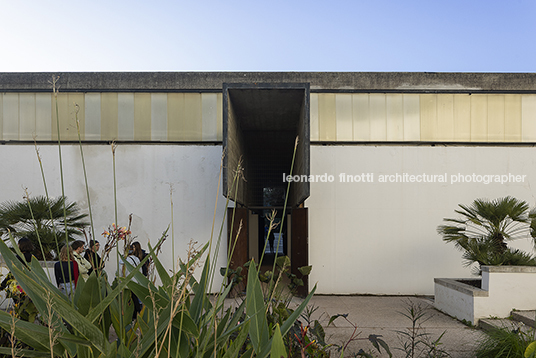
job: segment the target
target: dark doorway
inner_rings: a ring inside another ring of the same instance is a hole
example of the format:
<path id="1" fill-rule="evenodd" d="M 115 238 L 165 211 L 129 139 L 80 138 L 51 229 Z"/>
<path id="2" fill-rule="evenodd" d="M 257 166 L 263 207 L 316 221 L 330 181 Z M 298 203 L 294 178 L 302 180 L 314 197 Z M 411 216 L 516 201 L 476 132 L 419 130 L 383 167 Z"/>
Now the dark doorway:
<path id="1" fill-rule="evenodd" d="M 275 256 L 288 256 L 288 220 L 283 220 L 283 211 L 272 208 L 268 208 L 260 210 L 258 225 L 259 234 L 258 235 L 258 257 L 264 257 L 263 262 L 265 264 L 272 264 Z M 272 221 L 272 215 L 274 216 L 273 221 L 273 225 L 276 226 L 269 230 L 270 224 Z"/>
<path id="2" fill-rule="evenodd" d="M 297 271 L 298 263 L 308 262 L 307 227 L 307 220 L 291 218 L 294 209 L 303 208 L 304 201 L 309 197 L 309 181 L 293 182 L 289 186 L 284 177 L 291 174 L 310 176 L 309 109 L 309 84 L 223 84 L 223 145 L 224 151 L 223 176 L 223 192 L 225 196 L 234 201 L 236 206 L 247 210 L 254 215 L 257 230 L 250 228 L 236 237 L 235 228 L 229 228 L 229 245 L 242 246 L 231 259 L 233 266 L 241 265 L 254 256 L 272 261 L 275 256 L 287 255 L 291 258 L 292 272 Z M 273 230 L 273 235 L 267 236 L 267 227 L 272 210 L 277 210 L 275 221 L 281 224 Z M 249 245 L 251 235 L 256 236 L 255 245 Z M 283 210 L 286 202 L 286 215 L 291 214 L 283 220 Z M 292 237 L 295 233 L 301 239 L 295 242 Z M 296 266 L 292 261 L 296 259 Z M 250 250 L 250 246 L 256 249 Z"/>

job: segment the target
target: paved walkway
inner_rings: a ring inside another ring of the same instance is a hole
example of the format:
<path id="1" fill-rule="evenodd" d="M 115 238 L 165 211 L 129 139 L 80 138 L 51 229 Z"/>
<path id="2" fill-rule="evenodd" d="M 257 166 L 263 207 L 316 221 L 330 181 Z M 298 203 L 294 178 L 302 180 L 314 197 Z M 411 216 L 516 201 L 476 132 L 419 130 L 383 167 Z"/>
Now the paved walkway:
<path id="1" fill-rule="evenodd" d="M 432 299 L 423 297 L 381 296 L 314 296 L 311 301 L 312 305 L 318 307 L 313 315 L 313 319 L 319 319 L 325 329 L 327 343 L 345 344 L 354 331 L 353 323 L 357 326 L 360 333 L 358 337 L 365 339 L 351 342 L 345 351 L 344 357 L 349 357 L 360 350 L 371 351 L 375 357 L 389 357 L 385 353 L 380 355 L 373 347 L 366 338 L 371 334 L 381 335 L 383 340 L 388 344 L 394 357 L 407 357 L 403 351 L 396 349 L 403 347 L 403 341 L 397 331 L 407 331 L 412 325 L 412 321 L 404 316 L 411 304 L 415 307 L 419 306 L 425 311 L 425 318 L 420 321 L 421 327 L 420 333 L 428 333 L 430 340 L 436 340 L 445 332 L 441 339 L 439 348 L 449 353 L 452 358 L 464 358 L 474 357 L 474 351 L 478 340 L 483 334 L 480 330 L 468 327 L 456 320 L 434 309 Z M 348 322 L 343 318 L 338 318 L 328 327 L 329 318 L 335 314 L 348 314 Z M 424 353 L 421 357 L 427 357 Z M 336 353 L 331 356 L 336 357 Z"/>

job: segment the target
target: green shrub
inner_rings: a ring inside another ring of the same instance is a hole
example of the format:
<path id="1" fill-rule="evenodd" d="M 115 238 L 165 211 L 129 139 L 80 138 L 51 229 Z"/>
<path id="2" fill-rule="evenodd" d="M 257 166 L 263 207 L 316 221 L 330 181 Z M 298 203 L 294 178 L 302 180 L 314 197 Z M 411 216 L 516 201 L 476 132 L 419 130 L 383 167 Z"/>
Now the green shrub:
<path id="1" fill-rule="evenodd" d="M 497 328 L 486 332 L 486 337 L 480 342 L 476 352 L 476 358 L 522 358 L 528 346 L 534 339 L 534 330 L 524 331 L 518 328 L 510 327 L 512 328 Z"/>

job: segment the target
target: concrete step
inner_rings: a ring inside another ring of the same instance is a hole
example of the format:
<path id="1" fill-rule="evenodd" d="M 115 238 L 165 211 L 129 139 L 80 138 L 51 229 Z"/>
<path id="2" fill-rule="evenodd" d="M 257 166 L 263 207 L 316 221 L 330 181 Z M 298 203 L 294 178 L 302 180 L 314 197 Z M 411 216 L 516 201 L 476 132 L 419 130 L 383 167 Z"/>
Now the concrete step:
<path id="1" fill-rule="evenodd" d="M 479 320 L 479 326 L 482 330 L 487 331 L 491 330 L 495 328 L 503 328 L 511 330 L 521 330 L 526 332 L 534 329 L 535 325 L 536 311 L 512 311 L 511 316 L 507 318 L 493 318 L 483 319 Z"/>
<path id="2" fill-rule="evenodd" d="M 514 330 L 522 328 L 524 324 L 520 322 L 514 321 L 508 318 L 489 318 L 485 319 L 480 319 L 478 325 L 482 330 L 486 331 L 490 331 L 497 328 L 505 329 Z"/>
<path id="3" fill-rule="evenodd" d="M 535 310 L 525 311 L 519 311 L 515 310 L 517 311 L 512 311 L 511 316 L 513 320 L 521 322 L 530 327 L 536 327 L 536 323 L 535 320 L 536 316 L 536 312 Z"/>

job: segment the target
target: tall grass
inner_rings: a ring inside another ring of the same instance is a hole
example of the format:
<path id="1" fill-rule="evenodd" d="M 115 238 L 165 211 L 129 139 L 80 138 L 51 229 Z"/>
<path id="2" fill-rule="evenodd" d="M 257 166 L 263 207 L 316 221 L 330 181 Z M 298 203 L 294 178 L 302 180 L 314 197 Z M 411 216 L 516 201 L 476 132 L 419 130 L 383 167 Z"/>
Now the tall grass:
<path id="1" fill-rule="evenodd" d="M 526 331 L 517 327 L 511 327 L 495 328 L 487 332 L 485 338 L 480 341 L 476 353 L 476 358 L 486 358 L 490 357 L 499 358 L 508 358 L 523 357 L 526 350 L 529 345 L 535 338 L 535 333 L 534 329 Z"/>

